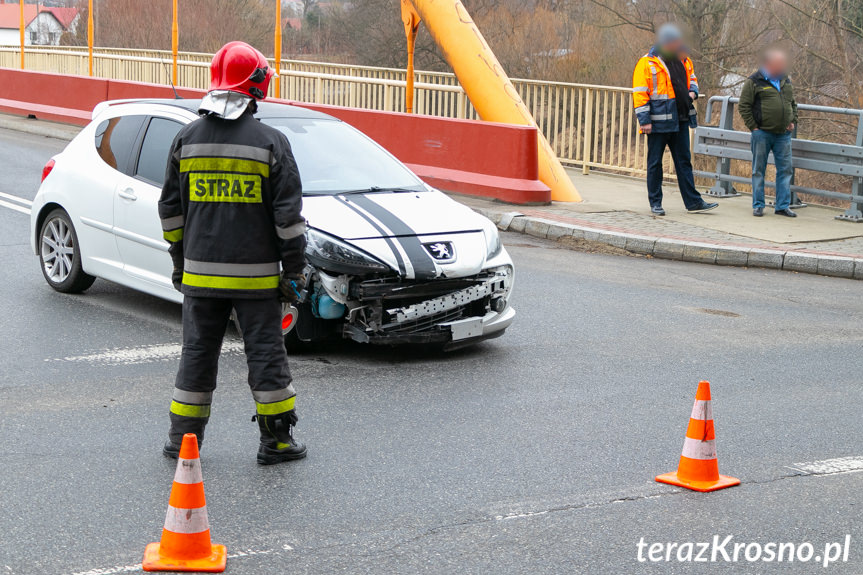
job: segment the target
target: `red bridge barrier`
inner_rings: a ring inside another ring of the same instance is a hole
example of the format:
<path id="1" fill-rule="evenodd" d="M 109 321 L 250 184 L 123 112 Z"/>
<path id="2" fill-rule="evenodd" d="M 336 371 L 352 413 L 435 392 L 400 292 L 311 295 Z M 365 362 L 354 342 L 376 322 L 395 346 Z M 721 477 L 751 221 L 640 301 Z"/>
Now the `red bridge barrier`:
<path id="1" fill-rule="evenodd" d="M 405 163 L 418 175 L 431 185 L 452 192 L 491 197 L 513 203 L 549 203 L 551 198 L 549 188 L 538 179 L 537 128 L 417 115 L 300 103 L 295 104 L 337 117 L 367 134 Z"/>
<path id="2" fill-rule="evenodd" d="M 532 127 L 519 126 L 310 104 L 280 100 L 282 102 L 317 110 L 334 116 L 356 127 L 387 149 L 428 183 L 445 191 L 496 198 L 505 202 L 521 204 L 543 204 L 551 202 L 550 188 L 538 180 L 537 129 Z M 104 100 L 143 98 L 174 98 L 173 90 L 168 86 L 0 68 L 0 111 L 54 121 L 83 125 L 89 122 L 92 109 Z M 178 88 L 181 97 L 200 98 L 204 91 Z"/>

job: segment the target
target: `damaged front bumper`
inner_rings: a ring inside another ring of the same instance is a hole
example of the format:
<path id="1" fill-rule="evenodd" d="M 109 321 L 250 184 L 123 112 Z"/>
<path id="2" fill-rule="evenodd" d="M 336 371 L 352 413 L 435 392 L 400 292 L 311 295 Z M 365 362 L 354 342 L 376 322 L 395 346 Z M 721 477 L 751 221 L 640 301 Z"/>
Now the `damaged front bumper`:
<path id="1" fill-rule="evenodd" d="M 446 349 L 453 349 L 502 335 L 514 320 L 516 313 L 508 302 L 513 282 L 513 266 L 505 265 L 469 278 L 443 279 L 417 283 L 375 281 L 359 283 L 351 288 L 356 300 L 347 302 L 350 310 L 343 329 L 343 336 L 360 342 L 383 345 L 412 344 L 440 344 Z"/>

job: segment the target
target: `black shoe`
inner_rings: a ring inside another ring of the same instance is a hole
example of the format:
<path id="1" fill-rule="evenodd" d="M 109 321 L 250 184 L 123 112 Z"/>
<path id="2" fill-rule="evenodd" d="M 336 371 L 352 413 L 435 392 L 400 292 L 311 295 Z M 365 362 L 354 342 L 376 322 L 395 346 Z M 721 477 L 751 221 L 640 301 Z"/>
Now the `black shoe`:
<path id="1" fill-rule="evenodd" d="M 687 208 L 687 211 L 691 213 L 696 213 L 709 211 L 715 209 L 720 205 L 717 203 L 710 203 L 702 201 L 702 202 L 699 206 L 692 208 Z"/>
<path id="2" fill-rule="evenodd" d="M 163 447 L 162 451 L 164 456 L 175 460 L 179 458 L 180 446 L 174 444 L 168 439 Z"/>
<path id="3" fill-rule="evenodd" d="M 270 465 L 304 458 L 307 454 L 306 446 L 293 438 L 293 427 L 298 421 L 295 411 L 290 411 L 275 415 L 263 415 L 259 414 L 253 417 L 253 421 L 258 420 L 261 438 L 257 459 L 259 465 Z"/>
<path id="4" fill-rule="evenodd" d="M 294 460 L 298 460 L 306 457 L 307 453 L 307 449 L 304 444 L 295 440 L 291 439 L 291 442 L 278 442 L 269 438 L 265 439 L 262 438 L 257 457 L 257 463 L 261 465 L 271 465 Z"/>
<path id="5" fill-rule="evenodd" d="M 789 209 L 783 209 L 785 210 L 781 210 L 775 211 L 775 214 L 791 218 L 796 218 L 797 214 L 796 213 Z"/>
<path id="6" fill-rule="evenodd" d="M 665 210 L 660 206 L 655 206 L 651 207 L 651 213 L 655 216 L 665 216 L 666 214 Z"/>
<path id="7" fill-rule="evenodd" d="M 753 208 L 753 216 L 758 217 L 762 217 L 763 215 L 764 209 L 763 207 Z"/>

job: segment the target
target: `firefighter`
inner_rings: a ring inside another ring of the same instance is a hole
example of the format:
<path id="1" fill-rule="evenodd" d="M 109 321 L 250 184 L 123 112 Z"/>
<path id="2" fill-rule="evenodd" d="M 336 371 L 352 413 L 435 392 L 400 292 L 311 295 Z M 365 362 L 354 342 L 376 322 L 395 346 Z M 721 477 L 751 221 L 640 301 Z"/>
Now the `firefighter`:
<path id="1" fill-rule="evenodd" d="M 705 202 L 695 186 L 691 158 L 689 131 L 697 126 L 696 111 L 693 102 L 698 98 L 699 92 L 698 84 L 691 59 L 686 54 L 681 31 L 675 24 L 667 23 L 658 28 L 656 43 L 637 63 L 633 76 L 633 99 L 635 111 L 641 132 L 647 135 L 647 184 L 651 213 L 655 216 L 665 216 L 662 188 L 664 151 L 667 146 L 671 153 L 683 202 L 688 212 L 703 212 L 717 208 L 719 204 Z"/>
<path id="2" fill-rule="evenodd" d="M 201 443 L 209 416 L 223 337 L 233 308 L 242 332 L 249 373 L 248 380 L 254 398 L 261 439 L 256 461 L 265 465 L 306 457 L 306 447 L 292 436 L 297 421 L 294 392 L 281 330 L 282 301 L 295 304 L 306 282 L 303 274 L 306 224 L 301 215 L 302 193 L 299 173 L 286 136 L 254 119 L 257 103 L 265 98 L 274 73 L 261 53 L 246 43 L 230 42 L 212 60 L 210 90 L 200 105 L 200 118 L 182 129 L 173 143 L 159 209 L 165 239 L 170 243 L 174 287 L 183 293 L 183 350 L 170 409 L 170 432 L 163 451 L 167 457 L 177 458 L 184 433 L 195 433 Z"/>

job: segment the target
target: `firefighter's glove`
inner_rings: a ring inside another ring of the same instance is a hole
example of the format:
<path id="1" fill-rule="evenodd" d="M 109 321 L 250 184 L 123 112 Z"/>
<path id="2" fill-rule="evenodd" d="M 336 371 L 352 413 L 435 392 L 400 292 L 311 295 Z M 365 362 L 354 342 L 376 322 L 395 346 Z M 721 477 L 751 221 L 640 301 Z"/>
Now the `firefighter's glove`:
<path id="1" fill-rule="evenodd" d="M 181 268 L 174 268 L 172 274 L 172 283 L 175 290 L 181 291 L 181 287 L 183 278 L 184 270 Z"/>
<path id="2" fill-rule="evenodd" d="M 297 273 L 291 273 L 283 272 L 279 285 L 279 297 L 281 301 L 292 305 L 297 303 L 300 299 L 302 291 L 306 288 L 306 278 L 303 274 Z"/>

